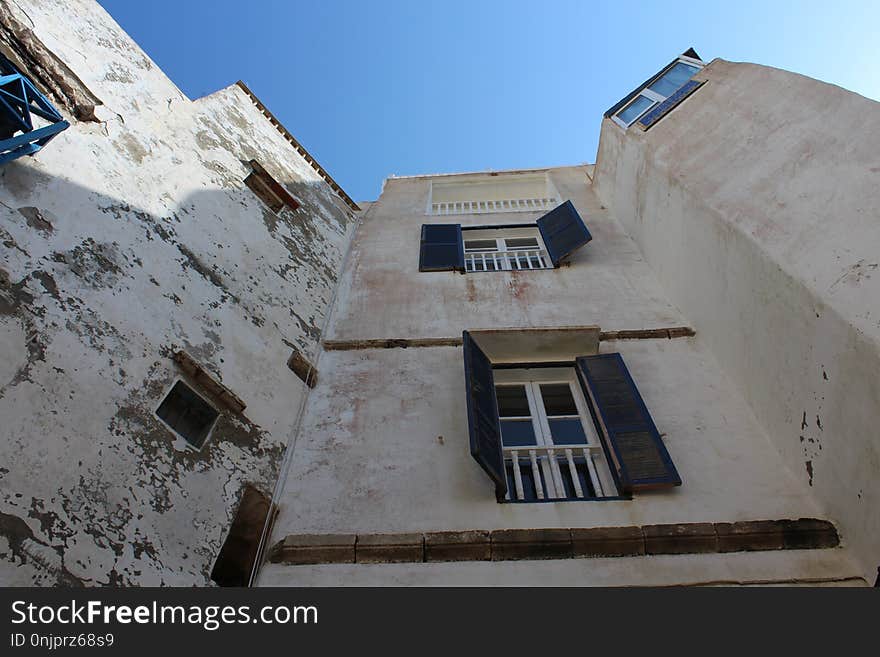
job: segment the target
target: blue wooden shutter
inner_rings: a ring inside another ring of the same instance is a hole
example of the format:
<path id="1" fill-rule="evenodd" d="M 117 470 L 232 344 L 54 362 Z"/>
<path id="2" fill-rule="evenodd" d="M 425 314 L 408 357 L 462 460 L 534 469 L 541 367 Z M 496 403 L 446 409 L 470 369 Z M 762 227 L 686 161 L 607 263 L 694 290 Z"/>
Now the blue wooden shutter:
<path id="1" fill-rule="evenodd" d="M 592 237 L 570 200 L 568 200 L 536 221 L 551 260 L 555 266 L 559 266 L 560 261 L 574 251 L 590 241 Z"/>
<path id="2" fill-rule="evenodd" d="M 464 253 L 461 226 L 457 224 L 424 224 L 422 227 L 420 252 L 419 271 L 464 270 Z"/>
<path id="3" fill-rule="evenodd" d="M 500 424 L 491 363 L 466 330 L 463 334 L 463 345 L 466 395 L 471 455 L 495 483 L 496 497 L 499 501 L 503 500 L 507 491 L 507 485 L 502 448 Z"/>
<path id="4" fill-rule="evenodd" d="M 681 480 L 666 448 L 638 390 L 620 354 L 611 353 L 599 355 L 578 357 L 576 361 L 578 373 L 590 399 L 617 473 L 619 483 L 624 492 L 681 485 Z"/>

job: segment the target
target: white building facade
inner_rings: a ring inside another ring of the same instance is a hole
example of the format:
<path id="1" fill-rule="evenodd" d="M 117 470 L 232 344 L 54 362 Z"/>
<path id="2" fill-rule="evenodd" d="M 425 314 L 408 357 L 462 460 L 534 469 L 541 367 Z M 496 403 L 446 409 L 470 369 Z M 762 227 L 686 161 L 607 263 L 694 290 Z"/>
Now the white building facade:
<path id="1" fill-rule="evenodd" d="M 356 204 L 242 83 L 193 102 L 182 94 L 95 2 L 13 4 L 0 0 L 6 14 L 0 48 L 70 118 L 71 126 L 33 157 L 0 165 L 0 314 L 2 453 L 0 476 L 0 579 L 9 584 L 501 585 L 872 584 L 880 558 L 880 484 L 880 328 L 879 104 L 836 87 L 767 67 L 681 55 L 611 108 L 604 118 L 596 164 L 544 169 L 388 178 L 377 201 Z"/>

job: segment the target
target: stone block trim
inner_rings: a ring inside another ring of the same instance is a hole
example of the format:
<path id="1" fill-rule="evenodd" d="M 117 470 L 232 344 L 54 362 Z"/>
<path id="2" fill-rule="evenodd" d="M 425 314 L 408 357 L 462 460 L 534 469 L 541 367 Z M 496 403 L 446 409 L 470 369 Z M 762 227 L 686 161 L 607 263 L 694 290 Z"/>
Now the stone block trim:
<path id="1" fill-rule="evenodd" d="M 357 563 L 389 563 L 420 562 L 424 561 L 424 535 L 420 533 L 402 533 L 400 534 L 377 534 L 359 535 L 355 550 Z"/>
<path id="2" fill-rule="evenodd" d="M 714 524 L 710 523 L 683 523 L 679 524 L 648 525 L 642 527 L 644 535 L 646 554 L 682 554 L 718 552 L 718 542 Z"/>
<path id="3" fill-rule="evenodd" d="M 297 565 L 310 564 L 355 563 L 355 550 L 357 535 L 353 534 L 304 534 L 302 535 L 289 535 L 272 549 L 269 556 L 269 560 L 274 563 L 285 563 Z"/>
<path id="4" fill-rule="evenodd" d="M 718 539 L 718 552 L 726 552 L 768 550 L 778 550 L 784 548 L 784 540 L 781 523 L 777 521 L 753 521 L 749 522 L 716 523 L 715 528 Z"/>
<path id="5" fill-rule="evenodd" d="M 801 549 L 831 548 L 839 546 L 839 537 L 836 529 L 833 524 L 825 520 L 811 519 L 801 519 L 797 520 L 780 520 L 781 529 L 783 537 L 784 549 Z"/>
<path id="6" fill-rule="evenodd" d="M 505 560 L 538 559 L 556 559 L 572 557 L 571 529 L 508 529 L 491 531 L 491 557 L 492 561 Z"/>
<path id="7" fill-rule="evenodd" d="M 222 383 L 204 367 L 185 351 L 177 350 L 174 354 L 174 360 L 186 374 L 208 394 L 216 402 L 234 413 L 239 414 L 245 410 L 247 404 Z"/>
<path id="8" fill-rule="evenodd" d="M 288 536 L 271 550 L 269 558 L 273 563 L 299 564 L 440 562 L 445 561 L 495 561 L 636 556 L 665 554 L 691 554 L 790 549 L 822 549 L 838 547 L 839 539 L 836 528 L 827 520 L 802 518 L 797 519 L 707 523 L 685 523 L 619 527 L 474 530 L 386 534 L 309 534 Z"/>
<path id="9" fill-rule="evenodd" d="M 450 561 L 486 561 L 491 559 L 490 531 L 469 530 L 471 531 L 453 531 L 431 532 L 425 534 L 425 561 L 429 562 Z"/>
<path id="10" fill-rule="evenodd" d="M 601 331 L 599 337 L 600 342 L 601 341 L 652 339 L 671 339 L 689 337 L 694 337 L 696 333 L 693 328 L 686 326 L 678 327 L 628 330 Z"/>
<path id="11" fill-rule="evenodd" d="M 627 556 L 640 556 L 645 554 L 645 541 L 642 528 L 637 526 L 622 527 L 572 528 L 571 533 L 573 557 L 604 557 Z"/>
<path id="12" fill-rule="evenodd" d="M 438 337 L 434 338 L 392 338 L 349 340 L 324 340 L 322 344 L 326 351 L 340 351 L 374 349 L 387 349 L 427 347 L 457 347 L 462 345 L 462 337 Z M 678 327 L 606 331 L 599 331 L 599 341 L 650 339 L 672 339 L 696 336 L 693 328 L 685 326 Z"/>

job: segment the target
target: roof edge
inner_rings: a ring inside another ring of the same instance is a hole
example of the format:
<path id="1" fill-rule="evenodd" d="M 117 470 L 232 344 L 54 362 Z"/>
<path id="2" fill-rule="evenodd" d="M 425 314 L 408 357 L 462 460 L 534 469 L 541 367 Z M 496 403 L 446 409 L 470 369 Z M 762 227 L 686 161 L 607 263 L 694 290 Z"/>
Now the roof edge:
<path id="1" fill-rule="evenodd" d="M 358 205 L 302 145 L 268 109 L 242 80 L 238 80 L 235 84 L 247 94 L 256 106 L 316 172 L 353 211 L 358 212 L 362 209 Z"/>
<path id="2" fill-rule="evenodd" d="M 550 171 L 555 169 L 574 168 L 593 166 L 593 163 L 585 162 L 576 164 L 547 166 L 542 167 L 530 168 L 504 169 L 498 170 L 491 169 L 487 170 L 469 171 L 445 173 L 398 175 L 393 174 L 386 177 L 385 180 L 396 180 L 409 179 L 430 178 L 464 176 L 487 175 L 517 174 L 515 173 L 536 173 Z"/>

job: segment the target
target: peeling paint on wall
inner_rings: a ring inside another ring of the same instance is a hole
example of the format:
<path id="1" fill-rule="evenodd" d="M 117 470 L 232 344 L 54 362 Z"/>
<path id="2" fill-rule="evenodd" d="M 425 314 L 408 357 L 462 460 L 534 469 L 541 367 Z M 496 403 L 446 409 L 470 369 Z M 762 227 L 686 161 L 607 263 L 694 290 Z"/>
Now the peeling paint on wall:
<path id="1" fill-rule="evenodd" d="M 185 98 L 96 3 L 85 0 L 16 3 L 32 23 L 28 30 L 92 93 L 106 102 L 100 124 L 77 122 L 38 156 L 0 167 L 0 409 L 4 433 L 0 453 L 0 581 L 10 584 L 128 585 L 205 585 L 245 484 L 273 489 L 304 385 L 285 365 L 292 345 L 307 355 L 315 351 L 354 223 L 353 214 L 240 87 L 234 86 L 193 102 Z M 176 379 L 198 386 L 172 358 L 178 349 L 184 349 L 248 406 L 242 415 L 222 410 L 206 444 L 197 451 L 156 417 L 155 410 Z M 268 215 L 265 207 L 243 183 L 250 158 L 272 165 L 273 173 L 303 205 L 297 210 Z"/>

